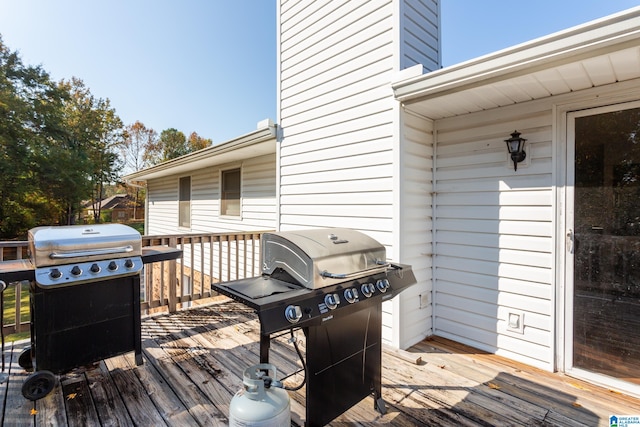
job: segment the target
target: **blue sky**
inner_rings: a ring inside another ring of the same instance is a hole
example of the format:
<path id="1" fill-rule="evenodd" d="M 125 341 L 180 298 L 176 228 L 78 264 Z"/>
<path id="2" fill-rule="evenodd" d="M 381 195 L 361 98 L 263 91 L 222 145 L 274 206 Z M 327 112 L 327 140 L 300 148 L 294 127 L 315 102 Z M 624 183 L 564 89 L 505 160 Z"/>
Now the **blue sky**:
<path id="1" fill-rule="evenodd" d="M 19 52 L 25 65 L 41 65 L 56 80 L 74 76 L 83 80 L 95 97 L 108 98 L 125 125 L 138 120 L 159 132 L 174 127 L 187 135 L 193 131 L 218 143 L 255 130 L 256 123 L 266 118 L 276 119 L 276 1 L 269 0 L 0 0 L 0 34 L 10 49 Z M 633 0 L 442 0 L 442 63 L 448 66 L 637 6 L 640 2 Z"/>

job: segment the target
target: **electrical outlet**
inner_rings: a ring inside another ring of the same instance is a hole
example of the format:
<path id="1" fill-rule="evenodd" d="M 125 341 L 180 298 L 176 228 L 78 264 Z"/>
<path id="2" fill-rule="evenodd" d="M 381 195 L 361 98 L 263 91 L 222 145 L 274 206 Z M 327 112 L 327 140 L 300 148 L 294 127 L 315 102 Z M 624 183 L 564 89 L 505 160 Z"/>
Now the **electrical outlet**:
<path id="1" fill-rule="evenodd" d="M 426 308 L 429 304 L 429 294 L 420 294 L 419 297 L 419 308 L 421 309 Z"/>

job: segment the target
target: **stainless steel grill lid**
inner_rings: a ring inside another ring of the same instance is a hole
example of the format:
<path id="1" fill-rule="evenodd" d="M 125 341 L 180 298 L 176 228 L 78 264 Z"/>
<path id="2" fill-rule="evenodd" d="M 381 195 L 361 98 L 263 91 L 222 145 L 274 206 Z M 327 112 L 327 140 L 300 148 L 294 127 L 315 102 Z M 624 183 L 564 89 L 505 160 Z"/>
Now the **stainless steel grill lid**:
<path id="1" fill-rule="evenodd" d="M 29 230 L 28 236 L 30 257 L 35 267 L 42 267 L 68 264 L 79 261 L 86 262 L 90 261 L 140 256 L 142 252 L 141 234 L 129 226 L 121 224 L 96 224 L 83 226 L 55 226 L 37 227 Z"/>
<path id="2" fill-rule="evenodd" d="M 385 271 L 387 267 L 385 247 L 375 240 L 363 233 L 351 229 L 333 228 L 266 233 L 262 236 L 261 245 L 262 269 L 263 274 L 271 275 L 279 268 L 285 271 L 294 279 L 307 288 L 314 289 L 373 274 L 378 271 Z"/>

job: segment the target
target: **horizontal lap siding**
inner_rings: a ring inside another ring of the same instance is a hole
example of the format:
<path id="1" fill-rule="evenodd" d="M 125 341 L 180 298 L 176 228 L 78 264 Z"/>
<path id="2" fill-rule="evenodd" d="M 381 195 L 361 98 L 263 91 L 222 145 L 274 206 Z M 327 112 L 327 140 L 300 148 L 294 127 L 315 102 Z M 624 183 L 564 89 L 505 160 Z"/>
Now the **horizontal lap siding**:
<path id="1" fill-rule="evenodd" d="M 195 170 L 191 174 L 191 228 L 187 229 L 178 227 L 178 184 L 179 178 L 186 175 L 182 174 L 156 180 L 150 180 L 148 184 L 149 192 L 149 234 L 209 233 L 224 232 L 270 230 L 276 228 L 276 187 L 275 154 L 248 159 L 243 162 Z M 241 167 L 242 207 L 242 218 L 220 216 L 220 171 L 225 169 Z"/>
<path id="2" fill-rule="evenodd" d="M 411 114 L 402 114 L 402 149 L 400 173 L 401 193 L 399 214 L 401 236 L 400 255 L 392 258 L 411 265 L 418 283 L 404 291 L 398 296 L 402 320 L 397 345 L 402 348 L 406 348 L 432 334 L 432 309 L 431 302 L 432 280 L 432 201 L 431 197 L 433 176 L 433 126 L 432 122 Z"/>
<path id="3" fill-rule="evenodd" d="M 147 198 L 148 210 L 147 217 L 148 227 L 147 234 L 151 235 L 170 234 L 175 234 L 177 230 L 178 218 L 178 184 L 179 176 L 158 179 L 149 181 L 147 185 Z"/>
<path id="4" fill-rule="evenodd" d="M 418 341 L 431 332 L 431 308 L 419 308 L 419 294 L 430 292 L 430 239 L 431 131 L 424 131 L 421 123 L 414 123 L 414 132 L 405 139 L 398 131 L 399 113 L 390 83 L 397 70 L 420 63 L 431 69 L 439 68 L 438 3 L 431 0 L 373 0 L 365 2 L 337 1 L 282 1 L 280 5 L 279 45 L 279 120 L 282 138 L 279 150 L 279 225 L 282 230 L 312 227 L 346 227 L 362 231 L 384 244 L 389 258 L 414 263 L 420 282 L 402 302 L 403 306 L 398 312 L 397 301 L 383 304 L 383 339 L 401 346 Z"/>
<path id="5" fill-rule="evenodd" d="M 438 121 L 436 125 L 437 135 L 435 235 L 434 284 L 434 333 L 546 369 L 553 369 L 554 306 L 553 207 L 554 194 L 552 186 L 551 105 L 544 103 L 525 105 Z M 527 141 L 525 148 L 528 157 L 515 173 L 509 160 L 504 141 L 516 128 Z M 524 313 L 524 334 L 507 329 L 508 313 Z"/>
<path id="6" fill-rule="evenodd" d="M 436 70 L 440 68 L 441 58 L 439 44 L 440 35 L 439 30 L 439 2 L 434 0 L 404 0 L 402 10 L 402 19 L 404 24 L 402 30 L 402 38 L 401 69 L 408 68 L 417 64 L 421 64 L 428 70 Z"/>
<path id="7" fill-rule="evenodd" d="M 280 21 L 280 123 L 283 135 L 280 150 L 280 228 L 284 230 L 308 227 L 347 227 L 364 231 L 388 246 L 393 242 L 389 234 L 393 229 L 393 97 L 389 82 L 393 67 L 393 1 L 376 0 L 368 2 L 335 1 L 331 2 L 282 2 Z"/>

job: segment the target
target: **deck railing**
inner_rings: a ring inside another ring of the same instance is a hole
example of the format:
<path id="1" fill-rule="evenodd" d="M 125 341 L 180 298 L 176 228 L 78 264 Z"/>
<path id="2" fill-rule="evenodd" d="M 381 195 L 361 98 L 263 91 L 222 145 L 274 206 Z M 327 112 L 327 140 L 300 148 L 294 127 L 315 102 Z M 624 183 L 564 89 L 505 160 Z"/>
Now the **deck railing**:
<path id="1" fill-rule="evenodd" d="M 205 302 L 217 294 L 212 289 L 212 283 L 230 281 L 260 275 L 260 240 L 264 230 L 254 232 L 193 234 L 183 235 L 151 235 L 142 237 L 142 246 L 164 246 L 182 249 L 183 257 L 177 260 L 165 261 L 145 265 L 141 282 L 141 309 L 143 315 L 160 312 L 173 312 L 192 305 Z M 22 281 L 8 284 L 7 296 L 11 291 L 11 298 L 4 295 L 3 302 L 4 323 L 3 332 L 7 335 L 29 331 L 30 321 L 28 295 L 29 283 Z M 0 242 L 0 261 L 26 258 L 28 242 L 24 241 Z M 15 296 L 15 302 L 8 303 Z"/>

